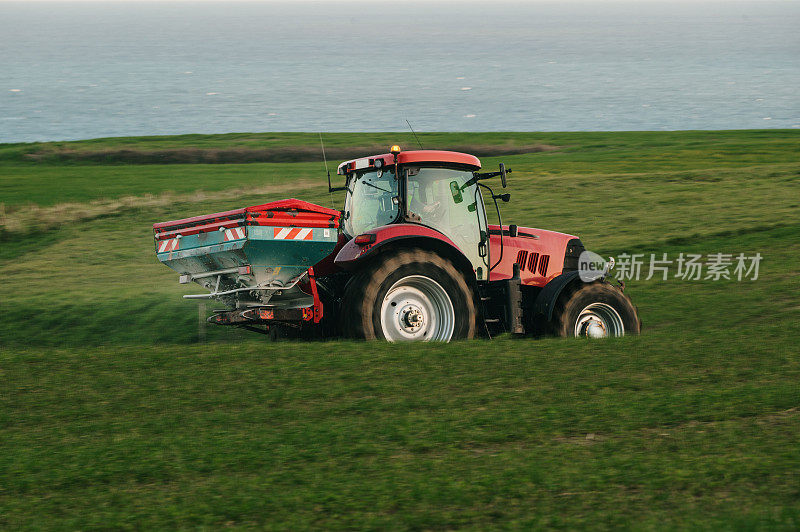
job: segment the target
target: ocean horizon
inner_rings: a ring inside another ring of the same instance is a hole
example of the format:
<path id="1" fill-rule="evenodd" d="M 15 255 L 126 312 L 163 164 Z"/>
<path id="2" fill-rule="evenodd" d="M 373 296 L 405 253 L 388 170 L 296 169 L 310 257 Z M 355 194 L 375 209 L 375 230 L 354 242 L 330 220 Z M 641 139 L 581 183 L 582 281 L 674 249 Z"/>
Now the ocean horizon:
<path id="1" fill-rule="evenodd" d="M 669 2 L 402 3 L 116 2 L 0 2 L 0 142 L 26 142 L 120 136 L 271 131 L 406 131 L 406 119 L 419 131 L 587 131 L 800 128 L 800 1 L 762 1 L 677 3 Z"/>

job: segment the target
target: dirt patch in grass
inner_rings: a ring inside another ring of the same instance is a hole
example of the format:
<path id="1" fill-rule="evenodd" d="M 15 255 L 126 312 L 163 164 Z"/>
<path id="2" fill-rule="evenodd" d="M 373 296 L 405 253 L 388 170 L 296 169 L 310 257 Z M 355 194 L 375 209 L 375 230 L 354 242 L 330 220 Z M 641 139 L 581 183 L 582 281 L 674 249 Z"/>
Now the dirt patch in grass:
<path id="1" fill-rule="evenodd" d="M 139 164 L 228 164 L 261 163 L 313 162 L 322 161 L 322 153 L 319 147 L 305 146 L 296 146 L 277 148 L 182 148 L 149 150 L 131 149 L 106 149 L 94 151 L 72 149 L 49 146 L 43 149 L 25 154 L 24 158 L 30 161 L 54 163 Z M 560 147 L 546 144 L 500 145 L 474 144 L 431 148 L 469 153 L 481 157 L 557 151 Z M 368 155 L 386 152 L 386 146 L 380 145 L 358 147 L 330 147 L 326 149 L 326 155 L 330 161 L 351 159 Z"/>

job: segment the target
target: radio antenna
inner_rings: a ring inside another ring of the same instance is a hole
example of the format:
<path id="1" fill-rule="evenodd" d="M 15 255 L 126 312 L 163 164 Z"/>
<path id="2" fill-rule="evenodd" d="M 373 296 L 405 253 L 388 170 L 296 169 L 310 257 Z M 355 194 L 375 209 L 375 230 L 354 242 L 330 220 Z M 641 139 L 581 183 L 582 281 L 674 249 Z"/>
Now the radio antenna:
<path id="1" fill-rule="evenodd" d="M 424 149 L 418 137 L 410 123 L 406 118 L 405 122 L 406 121 L 419 146 L 421 148 L 419 149 Z"/>
<path id="2" fill-rule="evenodd" d="M 332 194 L 333 190 L 331 184 L 330 172 L 328 166 L 326 155 L 324 147 L 324 144 L 321 131 L 319 135 L 321 146 L 327 178 L 328 182 L 329 196 L 331 207 L 335 209 Z"/>

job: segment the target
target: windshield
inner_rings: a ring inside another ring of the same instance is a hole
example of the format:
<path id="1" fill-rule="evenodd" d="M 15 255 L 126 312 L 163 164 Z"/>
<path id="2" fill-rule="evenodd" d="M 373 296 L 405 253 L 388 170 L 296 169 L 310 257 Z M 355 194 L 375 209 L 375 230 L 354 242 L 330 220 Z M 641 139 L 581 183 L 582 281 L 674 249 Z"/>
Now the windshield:
<path id="1" fill-rule="evenodd" d="M 397 218 L 399 211 L 398 188 L 393 169 L 386 168 L 359 174 L 352 178 L 349 184 L 345 204 L 345 211 L 343 229 L 350 236 L 355 236 L 373 228 L 392 223 Z"/>

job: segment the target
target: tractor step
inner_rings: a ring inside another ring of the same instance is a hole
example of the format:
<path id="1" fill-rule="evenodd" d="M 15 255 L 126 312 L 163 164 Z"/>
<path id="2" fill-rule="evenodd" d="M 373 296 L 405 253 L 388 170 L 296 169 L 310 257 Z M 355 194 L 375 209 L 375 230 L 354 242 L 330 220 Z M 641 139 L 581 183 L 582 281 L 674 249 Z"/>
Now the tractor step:
<path id="1" fill-rule="evenodd" d="M 526 334 L 523 319 L 522 296 L 519 264 L 515 264 L 513 270 L 512 278 L 485 283 L 480 286 L 480 300 L 482 304 L 484 316 L 492 316 L 483 319 L 487 325 L 497 325 L 495 332 L 508 332 L 514 335 Z"/>

